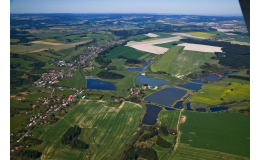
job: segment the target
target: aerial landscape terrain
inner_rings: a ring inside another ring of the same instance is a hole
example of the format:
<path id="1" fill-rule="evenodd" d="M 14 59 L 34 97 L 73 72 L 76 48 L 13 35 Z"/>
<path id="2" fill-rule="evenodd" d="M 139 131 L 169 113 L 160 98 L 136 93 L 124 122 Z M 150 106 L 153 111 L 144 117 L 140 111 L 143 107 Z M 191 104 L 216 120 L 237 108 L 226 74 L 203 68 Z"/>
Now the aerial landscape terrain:
<path id="1" fill-rule="evenodd" d="M 30 159 L 44 160 L 49 159 L 61 160 L 65 159 L 114 160 L 138 160 L 214 160 L 225 159 L 246 160 L 250 159 L 250 39 L 243 16 L 210 16 L 186 15 L 130 14 L 56 14 L 10 14 L 10 158 L 15 160 Z"/>

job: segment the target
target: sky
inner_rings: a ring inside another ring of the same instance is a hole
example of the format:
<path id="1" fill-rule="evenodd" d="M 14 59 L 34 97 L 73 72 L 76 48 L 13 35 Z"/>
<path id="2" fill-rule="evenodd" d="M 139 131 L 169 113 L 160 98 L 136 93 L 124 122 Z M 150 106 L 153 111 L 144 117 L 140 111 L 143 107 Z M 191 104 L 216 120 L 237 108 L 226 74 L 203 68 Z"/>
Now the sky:
<path id="1" fill-rule="evenodd" d="M 10 13 L 139 13 L 172 14 L 197 15 L 236 15 L 240 16 L 242 14 L 238 0 L 10 0 Z"/>

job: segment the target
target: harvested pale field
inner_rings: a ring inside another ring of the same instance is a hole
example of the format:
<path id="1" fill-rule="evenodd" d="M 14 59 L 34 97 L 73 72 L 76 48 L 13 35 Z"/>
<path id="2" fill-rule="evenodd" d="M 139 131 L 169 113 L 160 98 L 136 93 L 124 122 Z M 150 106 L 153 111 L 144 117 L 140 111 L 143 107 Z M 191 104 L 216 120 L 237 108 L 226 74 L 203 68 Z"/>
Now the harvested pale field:
<path id="1" fill-rule="evenodd" d="M 134 45 L 130 47 L 137 49 L 138 50 L 139 50 L 152 53 L 157 54 L 164 54 L 168 49 L 169 48 L 165 48 L 156 46 L 149 44 L 142 44 L 138 45 Z"/>
<path id="2" fill-rule="evenodd" d="M 53 46 L 52 47 L 39 49 L 31 51 L 28 53 L 38 52 L 46 50 L 50 49 L 49 48 L 52 49 L 57 50 L 55 51 L 66 49 L 71 48 L 77 45 L 86 43 L 90 41 L 93 41 L 91 40 L 85 40 L 87 41 L 83 41 L 75 43 L 66 44 Z M 47 42 L 45 43 L 49 43 L 51 42 Z"/>
<path id="3" fill-rule="evenodd" d="M 226 33 L 226 35 L 236 35 L 238 34 L 230 33 Z"/>
<path id="4" fill-rule="evenodd" d="M 216 31 L 223 32 L 227 32 L 234 31 L 234 29 L 227 29 L 215 28 L 216 29 L 218 30 Z"/>
<path id="5" fill-rule="evenodd" d="M 175 37 L 165 38 L 148 41 L 142 42 L 136 42 L 132 41 L 128 42 L 126 46 L 129 46 L 138 50 L 139 50 L 152 53 L 157 54 L 163 54 L 169 49 L 167 48 L 156 46 L 153 45 L 156 44 L 167 43 L 169 42 L 178 41 L 183 37 L 177 36 Z"/>
<path id="6" fill-rule="evenodd" d="M 149 34 L 143 34 L 149 37 L 156 37 L 160 36 L 152 33 L 147 33 Z"/>
<path id="7" fill-rule="evenodd" d="M 64 29 L 65 30 L 69 30 L 71 28 L 60 28 L 56 27 L 52 27 L 49 29 L 53 29 L 56 30 L 54 29 L 60 30 Z"/>
<path id="8" fill-rule="evenodd" d="M 187 33 L 172 33 L 172 35 L 177 35 L 185 37 L 190 37 L 200 39 L 208 39 L 205 37 L 192 35 Z"/>
<path id="9" fill-rule="evenodd" d="M 176 37 L 164 38 L 158 39 L 149 41 L 139 42 L 132 41 L 128 42 L 126 46 L 130 46 L 144 44 L 152 44 L 150 45 L 157 44 L 166 43 L 176 41 L 178 41 L 183 38 L 180 36 L 174 36 Z"/>
<path id="10" fill-rule="evenodd" d="M 42 44 L 51 45 L 55 45 L 53 46 L 61 45 L 65 45 L 62 43 L 55 43 L 42 41 L 33 41 L 29 43 L 33 43 Z"/>
<path id="11" fill-rule="evenodd" d="M 179 46 L 183 46 L 185 47 L 184 50 L 196 51 L 203 52 L 222 52 L 221 48 L 223 47 L 210 46 L 208 45 L 195 44 L 191 43 L 184 43 L 182 44 L 177 45 Z"/>

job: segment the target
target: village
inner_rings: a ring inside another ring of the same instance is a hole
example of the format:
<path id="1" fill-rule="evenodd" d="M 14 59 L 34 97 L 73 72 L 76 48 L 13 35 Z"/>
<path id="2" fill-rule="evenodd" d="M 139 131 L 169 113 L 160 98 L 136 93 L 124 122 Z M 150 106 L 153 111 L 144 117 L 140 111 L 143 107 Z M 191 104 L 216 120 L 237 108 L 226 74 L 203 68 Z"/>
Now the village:
<path id="1" fill-rule="evenodd" d="M 109 47 L 117 44 L 121 44 L 127 40 L 117 40 L 119 41 L 114 41 L 106 43 L 101 43 L 97 42 L 96 44 L 91 46 L 87 46 L 85 50 L 78 56 L 78 60 L 74 59 L 73 61 L 69 60 L 71 57 L 67 60 L 58 60 L 52 59 L 50 64 L 59 67 L 69 67 L 69 69 L 53 70 L 48 73 L 42 73 L 41 78 L 34 83 L 35 87 L 41 87 L 46 88 L 52 90 L 50 97 L 39 97 L 36 102 L 41 103 L 42 106 L 45 106 L 45 109 L 41 112 L 36 113 L 33 111 L 41 106 L 33 105 L 31 106 L 33 110 L 24 112 L 28 115 L 32 115 L 29 120 L 30 122 L 24 128 L 30 129 L 26 133 L 21 136 L 15 140 L 11 140 L 11 145 L 15 145 L 15 143 L 19 143 L 24 137 L 32 136 L 30 133 L 31 128 L 37 125 L 42 125 L 56 122 L 58 119 L 53 118 L 56 112 L 63 110 L 66 114 L 66 109 L 71 103 L 75 103 L 75 98 L 78 96 L 83 94 L 84 89 L 79 90 L 76 88 L 71 88 L 61 87 L 53 88 L 52 85 L 58 83 L 62 78 L 71 77 L 75 76 L 74 72 L 81 66 L 85 66 L 87 61 L 91 60 L 88 66 L 90 67 L 94 65 L 99 65 L 94 61 L 94 57 L 99 53 Z M 65 99 L 60 99 L 53 97 L 53 93 L 56 90 L 74 90 L 75 92 L 74 94 L 64 98 Z M 121 99 L 116 99 L 113 101 L 117 102 L 124 101 L 122 97 Z M 53 104 L 52 101 L 59 102 L 61 104 Z M 84 95 L 79 99 L 84 99 L 86 95 Z M 15 136 L 12 132 L 9 136 Z M 15 150 L 20 149 L 16 145 Z"/>

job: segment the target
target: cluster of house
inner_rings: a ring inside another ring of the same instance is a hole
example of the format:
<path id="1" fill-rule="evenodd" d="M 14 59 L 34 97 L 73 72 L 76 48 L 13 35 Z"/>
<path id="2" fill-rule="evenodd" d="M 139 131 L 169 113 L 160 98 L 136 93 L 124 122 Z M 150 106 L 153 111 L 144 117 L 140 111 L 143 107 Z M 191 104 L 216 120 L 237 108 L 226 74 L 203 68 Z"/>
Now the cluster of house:
<path id="1" fill-rule="evenodd" d="M 50 84 L 54 84 L 59 82 L 58 79 L 61 78 L 68 77 L 72 77 L 73 75 L 71 71 L 68 71 L 67 74 L 64 70 L 58 71 L 54 70 L 49 73 L 43 73 L 41 79 L 41 81 L 37 81 L 33 83 L 37 85 L 36 86 L 40 87 L 44 87 L 45 85 L 49 83 Z"/>
<path id="2" fill-rule="evenodd" d="M 124 98 L 120 98 L 118 99 L 114 99 L 115 102 L 121 102 L 125 100 Z"/>
<path id="3" fill-rule="evenodd" d="M 61 66 L 72 67 L 73 65 L 73 63 L 67 63 L 64 61 L 58 61 L 57 64 L 58 66 L 63 67 Z"/>
<path id="4" fill-rule="evenodd" d="M 136 96 L 136 95 L 140 94 L 141 89 L 139 89 L 136 91 L 135 92 L 134 87 L 131 87 L 130 89 L 130 93 L 132 96 Z"/>

